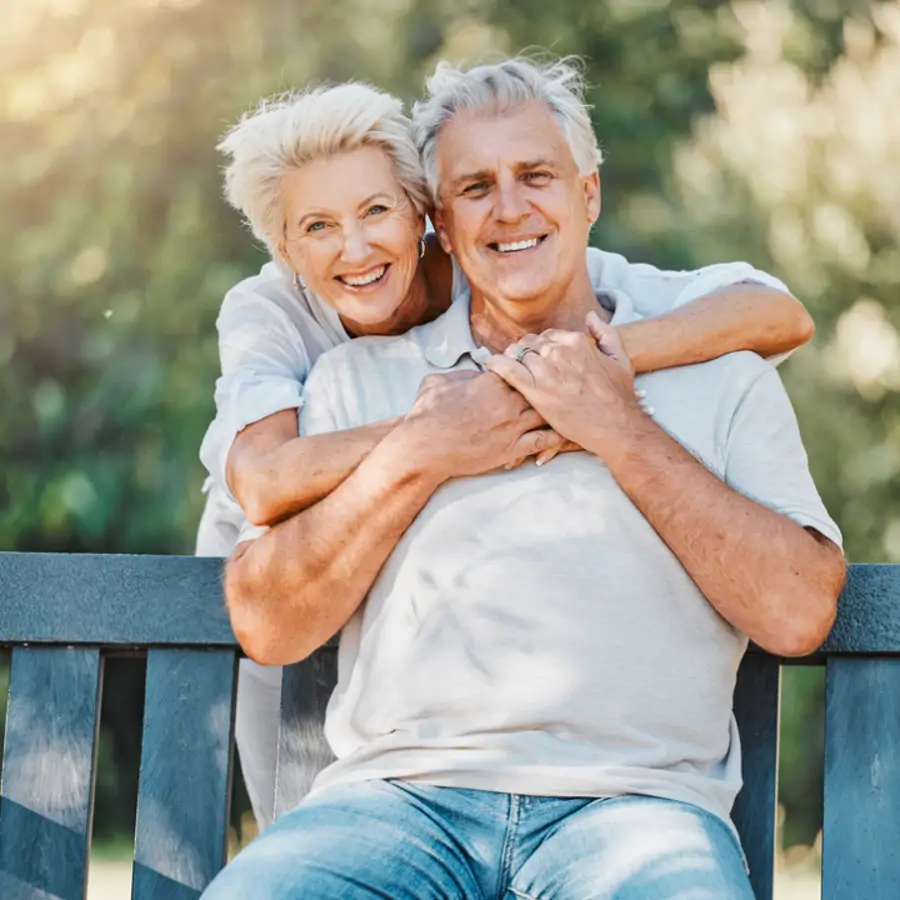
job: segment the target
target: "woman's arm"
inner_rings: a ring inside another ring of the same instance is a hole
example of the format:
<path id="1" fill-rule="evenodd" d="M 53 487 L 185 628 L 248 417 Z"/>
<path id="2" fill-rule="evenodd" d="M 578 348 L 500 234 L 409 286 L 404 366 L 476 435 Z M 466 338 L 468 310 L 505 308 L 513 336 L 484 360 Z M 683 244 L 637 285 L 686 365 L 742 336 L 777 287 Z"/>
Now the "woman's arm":
<path id="1" fill-rule="evenodd" d="M 397 422 L 392 420 L 356 429 L 311 437 L 298 437 L 296 408 L 277 413 L 243 428 L 230 447 L 226 467 L 228 485 L 253 524 L 271 525 L 314 504 L 340 485 Z M 753 284 L 738 284 L 715 291 L 666 314 L 621 326 L 619 330 L 638 373 L 705 361 L 738 350 L 752 350 L 766 357 L 791 350 L 810 339 L 814 330 L 812 321 L 802 304 L 787 293 Z"/>
<path id="2" fill-rule="evenodd" d="M 801 303 L 789 294 L 756 284 L 744 283 L 719 289 L 662 315 L 623 325 L 618 329 L 637 373 L 703 362 L 738 350 L 751 350 L 765 357 L 774 356 L 794 349 L 810 340 L 814 332 L 813 321 Z"/>
<path id="3" fill-rule="evenodd" d="M 229 486 L 250 521 L 257 525 L 270 525 L 308 508 L 330 493 L 349 476 L 369 453 L 393 428 L 399 420 L 390 420 L 348 430 L 306 437 L 298 436 L 297 409 L 279 412 L 250 425 L 238 434 L 228 455 L 226 469 Z"/>

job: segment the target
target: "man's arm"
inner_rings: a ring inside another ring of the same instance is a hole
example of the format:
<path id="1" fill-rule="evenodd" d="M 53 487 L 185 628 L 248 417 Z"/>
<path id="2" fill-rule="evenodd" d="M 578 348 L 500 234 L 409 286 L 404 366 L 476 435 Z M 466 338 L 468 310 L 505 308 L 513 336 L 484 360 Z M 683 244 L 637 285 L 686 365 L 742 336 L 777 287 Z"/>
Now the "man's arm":
<path id="1" fill-rule="evenodd" d="M 797 656 L 809 654 L 824 641 L 834 620 L 837 598 L 844 583 L 845 567 L 841 549 L 815 530 L 805 528 L 785 516 L 746 497 L 716 477 L 646 415 L 636 413 L 623 417 L 614 440 L 610 434 L 597 435 L 590 448 L 604 459 L 617 482 L 673 552 L 714 608 L 729 622 L 766 650 L 781 656 Z"/>
<path id="2" fill-rule="evenodd" d="M 814 332 L 813 320 L 801 303 L 785 292 L 754 284 L 738 284 L 719 289 L 662 315 L 625 324 L 618 328 L 635 371 L 639 373 L 702 362 L 739 350 L 751 350 L 764 357 L 771 357 L 791 351 L 810 340 Z"/>
<path id="3" fill-rule="evenodd" d="M 845 570 L 842 554 L 833 542 L 741 493 L 712 474 L 641 410 L 634 397 L 633 378 L 623 347 L 614 334 L 602 354 L 588 335 L 565 332 L 547 332 L 544 336 L 526 335 L 518 345 L 537 349 L 517 364 L 510 356 L 494 357 L 488 367 L 516 387 L 559 433 L 602 458 L 621 487 L 681 562 L 704 595 L 723 617 L 765 649 L 782 656 L 804 655 L 819 646 L 832 624 Z M 736 453 L 737 482 L 748 481 L 747 468 Z M 779 465 L 779 447 L 770 447 L 773 465 Z M 507 353 L 515 356 L 516 344 Z"/>
<path id="4" fill-rule="evenodd" d="M 372 450 L 348 479 L 316 505 L 276 526 L 255 541 L 241 544 L 226 567 L 225 592 L 234 631 L 246 654 L 263 665 L 284 665 L 305 658 L 341 629 L 362 601 L 400 537 L 439 485 L 450 477 L 480 474 L 563 442 L 524 400 L 495 376 L 468 372 L 426 378 L 411 413 Z"/>

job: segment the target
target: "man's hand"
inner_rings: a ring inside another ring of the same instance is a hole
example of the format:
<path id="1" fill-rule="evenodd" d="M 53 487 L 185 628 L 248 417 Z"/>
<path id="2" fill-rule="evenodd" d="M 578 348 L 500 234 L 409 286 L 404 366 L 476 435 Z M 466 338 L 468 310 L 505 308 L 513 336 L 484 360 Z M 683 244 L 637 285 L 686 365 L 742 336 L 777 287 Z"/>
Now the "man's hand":
<path id="1" fill-rule="evenodd" d="M 503 355 L 491 357 L 486 367 L 521 394 L 552 428 L 570 442 L 591 449 L 598 447 L 643 414 L 635 393 L 633 370 L 618 333 L 592 312 L 586 317 L 587 333 L 551 329 L 539 335 L 528 334 L 507 349 Z"/>
<path id="2" fill-rule="evenodd" d="M 413 460 L 440 479 L 476 475 L 497 469 L 511 467 L 526 458 L 560 446 L 565 442 L 531 406 L 525 397 L 494 374 L 464 371 L 428 376 L 422 381 L 417 398 L 411 410 L 388 439 L 403 442 L 402 451 L 407 461 Z"/>

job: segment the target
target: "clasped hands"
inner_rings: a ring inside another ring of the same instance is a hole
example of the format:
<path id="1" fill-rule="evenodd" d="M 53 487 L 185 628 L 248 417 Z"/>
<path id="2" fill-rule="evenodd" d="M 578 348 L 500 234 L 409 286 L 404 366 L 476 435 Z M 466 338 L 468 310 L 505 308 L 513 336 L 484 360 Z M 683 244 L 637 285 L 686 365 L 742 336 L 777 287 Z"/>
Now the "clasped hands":
<path id="1" fill-rule="evenodd" d="M 601 456 L 605 441 L 614 440 L 616 432 L 642 413 L 634 386 L 634 372 L 618 332 L 593 312 L 586 317 L 586 333 L 550 329 L 539 335 L 527 334 L 501 354 L 492 356 L 486 364 L 487 373 L 460 371 L 423 378 L 417 399 L 405 422 L 412 439 L 411 451 L 423 455 L 429 467 L 444 477 L 472 475 L 503 468 L 512 468 L 533 455 L 540 465 L 563 451 L 586 449 Z"/>

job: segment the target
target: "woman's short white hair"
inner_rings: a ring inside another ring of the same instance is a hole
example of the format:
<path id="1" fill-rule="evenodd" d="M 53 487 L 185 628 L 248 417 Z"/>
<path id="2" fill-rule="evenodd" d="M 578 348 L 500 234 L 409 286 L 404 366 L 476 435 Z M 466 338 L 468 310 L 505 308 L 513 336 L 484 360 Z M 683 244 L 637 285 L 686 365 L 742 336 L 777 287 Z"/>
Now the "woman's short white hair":
<path id="1" fill-rule="evenodd" d="M 351 82 L 334 86 L 316 87 L 304 91 L 279 95 L 262 101 L 256 109 L 246 114 L 222 139 L 217 148 L 229 159 L 224 170 L 224 193 L 228 202 L 243 215 L 257 238 L 264 242 L 273 254 L 286 226 L 281 184 L 283 175 L 318 158 L 368 145 L 381 147 L 391 158 L 397 178 L 418 212 L 424 215 L 431 204 L 419 156 L 400 100 L 367 84 Z"/>
<path id="2" fill-rule="evenodd" d="M 585 87 L 578 61 L 572 57 L 545 62 L 517 56 L 499 63 L 478 65 L 468 70 L 443 62 L 439 63 L 434 74 L 426 82 L 427 98 L 415 104 L 413 111 L 413 131 L 422 160 L 428 185 L 436 203 L 438 179 L 436 148 L 441 128 L 461 110 L 485 110 L 496 115 L 531 101 L 543 101 L 555 117 L 570 148 L 580 174 L 587 175 L 601 164 L 603 159 L 584 98 Z"/>

